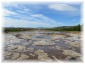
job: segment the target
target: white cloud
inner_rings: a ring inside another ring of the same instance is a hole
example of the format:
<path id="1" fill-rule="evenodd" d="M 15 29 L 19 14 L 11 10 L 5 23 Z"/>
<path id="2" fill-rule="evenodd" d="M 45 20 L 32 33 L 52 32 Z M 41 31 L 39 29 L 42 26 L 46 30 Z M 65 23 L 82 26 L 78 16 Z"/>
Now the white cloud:
<path id="1" fill-rule="evenodd" d="M 21 19 L 22 20 L 16 20 L 9 18 L 4 18 L 4 27 L 8 27 L 12 26 L 17 27 L 36 27 L 34 28 L 39 27 L 44 27 L 42 26 L 46 27 L 50 27 L 50 24 L 49 24 L 42 22 L 36 21 L 38 22 L 29 21 Z M 6 20 L 5 21 L 5 19 L 6 19 Z"/>
<path id="2" fill-rule="evenodd" d="M 76 11 L 77 9 L 69 5 L 65 4 L 51 4 L 47 6 L 51 9 L 62 11 Z"/>
<path id="3" fill-rule="evenodd" d="M 11 14 L 15 15 L 18 14 L 14 12 L 6 9 L 1 10 L 3 11 L 3 15 L 6 16 L 12 15 Z"/>
<path id="4" fill-rule="evenodd" d="M 32 11 L 32 10 L 25 8 L 24 10 L 25 12 Z"/>
<path id="5" fill-rule="evenodd" d="M 51 24 L 58 24 L 58 22 L 56 22 L 56 21 L 49 18 L 41 14 L 35 14 L 31 15 L 32 17 L 39 18 L 43 20 L 43 22 L 47 22 Z"/>
<path id="6" fill-rule="evenodd" d="M 19 7 L 18 3 L 17 3 L 10 1 L 9 2 L 5 1 L 3 2 L 3 6 L 10 7 L 10 6 L 14 7 L 19 8 Z"/>
<path id="7" fill-rule="evenodd" d="M 59 24 L 55 21 L 41 14 L 34 14 L 30 12 L 29 13 L 28 15 L 21 14 L 14 12 L 13 12 L 9 10 L 4 9 L 4 11 L 8 12 L 7 11 L 9 12 L 4 14 L 6 15 L 4 16 L 10 16 L 8 15 L 14 14 L 17 18 L 22 18 L 20 19 L 31 21 L 29 22 L 33 21 L 31 22 L 37 22 L 37 21 L 42 23 L 42 22 L 50 25 L 55 24 L 53 25 L 57 24 L 55 25 Z M 24 12 L 23 9 L 22 12 Z M 18 9 L 18 11 L 19 11 L 19 10 Z M 21 11 L 20 10 L 20 12 L 21 12 Z M 15 14 L 16 14 L 17 15 L 15 15 Z M 15 20 L 15 19 L 14 18 L 14 20 Z"/>
<path id="8" fill-rule="evenodd" d="M 24 6 L 18 6 L 17 12 L 24 13 L 31 14 L 32 10 L 29 9 Z"/>
<path id="9" fill-rule="evenodd" d="M 51 27 L 58 26 L 60 23 L 54 20 L 49 18 L 46 16 L 42 14 L 36 14 L 31 12 L 35 10 L 30 10 L 30 9 L 26 7 L 21 5 L 21 6 L 17 4 L 18 5 L 15 5 L 16 10 L 18 12 L 12 11 L 6 9 L 2 9 L 4 10 L 4 16 L 7 16 L 13 15 L 13 17 L 12 17 L 5 17 L 4 22 L 5 22 L 4 25 L 5 27 L 13 25 L 17 27 L 39 27 L 37 26 L 42 27 Z M 21 18 L 19 19 L 15 19 L 13 18 L 14 17 L 17 18 Z M 22 13 L 26 13 L 24 14 L 20 14 Z M 19 12 L 20 12 L 20 13 L 16 13 Z M 8 7 L 10 7 L 9 5 Z"/>

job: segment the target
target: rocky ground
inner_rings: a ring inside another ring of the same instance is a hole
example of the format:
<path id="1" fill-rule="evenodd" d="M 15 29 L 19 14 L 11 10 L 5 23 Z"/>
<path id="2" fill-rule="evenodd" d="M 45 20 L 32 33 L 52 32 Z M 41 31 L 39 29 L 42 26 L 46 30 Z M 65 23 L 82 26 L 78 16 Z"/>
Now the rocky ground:
<path id="1" fill-rule="evenodd" d="M 82 61 L 81 45 L 82 44 L 81 39 L 81 33 L 79 32 L 43 32 L 37 31 L 35 32 L 19 32 L 5 33 L 5 37 L 4 52 L 4 59 L 7 60 L 25 60 L 29 61 L 27 60 L 32 61 L 49 61 L 47 62 L 56 61 Z"/>

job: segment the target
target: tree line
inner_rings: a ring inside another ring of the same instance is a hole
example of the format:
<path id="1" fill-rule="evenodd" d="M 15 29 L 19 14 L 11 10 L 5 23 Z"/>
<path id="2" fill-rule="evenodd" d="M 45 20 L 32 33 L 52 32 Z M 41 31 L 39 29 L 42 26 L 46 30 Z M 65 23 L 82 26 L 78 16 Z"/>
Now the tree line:
<path id="1" fill-rule="evenodd" d="M 44 30 L 57 31 L 81 31 L 81 25 L 76 25 L 78 26 L 65 26 L 52 28 L 48 28 L 44 29 Z"/>
<path id="2" fill-rule="evenodd" d="M 39 29 L 39 30 L 52 31 L 81 31 L 81 25 L 80 24 L 76 26 L 64 26 L 60 27 L 48 28 L 40 28 L 42 29 L 37 28 L 12 28 L 14 27 L 8 28 L 4 28 L 4 32 L 13 32 L 26 31 L 31 31 L 38 30 Z"/>

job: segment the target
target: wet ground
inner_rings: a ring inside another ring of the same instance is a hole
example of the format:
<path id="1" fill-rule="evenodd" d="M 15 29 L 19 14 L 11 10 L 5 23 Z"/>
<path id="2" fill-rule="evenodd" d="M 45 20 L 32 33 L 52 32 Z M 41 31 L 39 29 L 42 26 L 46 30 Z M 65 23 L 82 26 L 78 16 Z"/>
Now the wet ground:
<path id="1" fill-rule="evenodd" d="M 45 31 L 41 32 L 42 31 L 29 32 L 25 31 L 27 32 L 18 32 L 6 33 L 5 35 L 5 39 L 4 54 L 4 59 L 7 60 L 28 60 L 32 61 L 30 60 L 37 61 L 82 61 L 81 45 L 82 41 L 81 43 L 81 36 L 80 32 L 43 32 Z"/>

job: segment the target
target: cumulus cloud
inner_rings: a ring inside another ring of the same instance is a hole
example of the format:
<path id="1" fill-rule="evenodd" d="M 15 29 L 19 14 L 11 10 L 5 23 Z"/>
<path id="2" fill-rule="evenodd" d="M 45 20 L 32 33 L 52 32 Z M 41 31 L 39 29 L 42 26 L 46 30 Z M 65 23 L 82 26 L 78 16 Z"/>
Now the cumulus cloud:
<path id="1" fill-rule="evenodd" d="M 77 9 L 76 8 L 66 4 L 52 4 L 48 5 L 48 8 L 60 11 L 76 11 Z"/>

